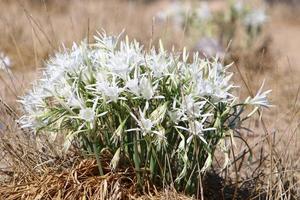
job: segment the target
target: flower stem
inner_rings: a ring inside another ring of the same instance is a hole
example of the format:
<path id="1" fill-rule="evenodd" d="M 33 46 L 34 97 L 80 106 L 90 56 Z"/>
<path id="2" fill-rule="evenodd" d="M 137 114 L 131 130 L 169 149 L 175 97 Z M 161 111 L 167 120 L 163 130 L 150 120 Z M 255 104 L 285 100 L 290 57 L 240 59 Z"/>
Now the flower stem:
<path id="1" fill-rule="evenodd" d="M 104 175 L 100 159 L 99 151 L 98 153 L 96 143 L 93 143 L 93 148 L 95 155 L 98 167 L 99 172 L 102 177 Z"/>
<path id="2" fill-rule="evenodd" d="M 133 137 L 135 141 L 134 142 L 134 155 L 133 159 L 134 157 L 135 170 L 137 175 L 137 179 L 139 186 L 142 186 L 142 182 L 140 172 L 140 159 L 138 153 L 137 140 L 135 136 Z"/>

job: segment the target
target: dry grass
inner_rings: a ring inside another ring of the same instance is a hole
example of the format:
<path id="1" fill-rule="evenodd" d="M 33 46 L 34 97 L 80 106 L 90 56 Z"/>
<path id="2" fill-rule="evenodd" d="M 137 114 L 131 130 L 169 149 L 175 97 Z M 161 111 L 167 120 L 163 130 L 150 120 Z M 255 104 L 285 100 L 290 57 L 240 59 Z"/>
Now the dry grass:
<path id="1" fill-rule="evenodd" d="M 9 199 L 81 199 L 84 197 L 87 199 L 124 199 L 134 191 L 134 180 L 132 180 L 133 176 L 133 170 L 126 170 L 126 172 L 120 173 L 116 172 L 107 174 L 103 177 L 99 176 L 96 162 L 93 160 L 84 160 L 72 169 L 60 173 L 55 170 L 47 169 L 49 170 L 43 172 L 41 176 L 32 180 L 23 181 L 18 183 L 14 183 L 0 187 L 0 194 L 2 198 Z"/>

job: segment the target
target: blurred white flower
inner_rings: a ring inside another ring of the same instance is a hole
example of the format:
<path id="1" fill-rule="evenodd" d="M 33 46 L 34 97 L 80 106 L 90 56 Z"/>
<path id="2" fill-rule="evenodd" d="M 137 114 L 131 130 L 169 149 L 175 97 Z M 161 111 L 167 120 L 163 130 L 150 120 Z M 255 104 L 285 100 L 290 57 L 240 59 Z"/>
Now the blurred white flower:
<path id="1" fill-rule="evenodd" d="M 194 48 L 194 51 L 199 51 L 203 56 L 208 58 L 215 57 L 224 57 L 225 53 L 225 52 L 222 46 L 218 41 L 217 39 L 208 37 L 203 37 L 197 42 Z"/>
<path id="2" fill-rule="evenodd" d="M 145 133 L 150 132 L 153 126 L 153 122 L 149 119 L 147 119 L 143 116 L 141 116 L 141 118 L 139 122 L 138 123 L 140 127 Z"/>
<path id="3" fill-rule="evenodd" d="M 237 0 L 233 2 L 233 7 L 236 12 L 241 13 L 244 9 L 245 5 L 243 0 Z"/>
<path id="4" fill-rule="evenodd" d="M 181 121 L 182 116 L 183 118 L 184 112 L 181 108 L 177 108 L 177 99 L 174 99 L 172 104 L 172 108 L 169 112 L 168 110 L 168 114 L 170 118 L 173 123 L 178 124 L 179 121 Z"/>
<path id="5" fill-rule="evenodd" d="M 157 20 L 161 22 L 165 22 L 170 19 L 173 24 L 174 28 L 179 30 L 182 29 L 185 23 L 187 16 L 190 15 L 191 8 L 189 4 L 184 3 L 177 1 L 170 4 L 170 5 L 166 10 L 159 12 L 156 16 Z"/>
<path id="6" fill-rule="evenodd" d="M 253 27 L 259 27 L 264 24 L 267 20 L 267 16 L 264 10 L 262 9 L 256 9 L 258 10 L 254 10 L 249 13 L 245 16 L 244 21 L 245 25 Z"/>
<path id="7" fill-rule="evenodd" d="M 120 54 L 120 56 L 116 56 L 115 58 L 110 60 L 108 64 L 109 64 L 109 70 L 117 75 L 119 75 L 121 77 L 126 77 L 130 71 L 130 67 L 128 63 L 126 61 L 126 57 L 124 57 L 124 54 Z"/>
<path id="8" fill-rule="evenodd" d="M 8 69 L 11 65 L 11 61 L 9 57 L 7 56 L 2 52 L 0 52 L 0 71 L 1 69 L 3 70 Z"/>
<path id="9" fill-rule="evenodd" d="M 202 2 L 198 8 L 196 8 L 196 14 L 199 19 L 199 20 L 203 21 L 208 20 L 211 16 L 212 14 L 207 2 Z"/>

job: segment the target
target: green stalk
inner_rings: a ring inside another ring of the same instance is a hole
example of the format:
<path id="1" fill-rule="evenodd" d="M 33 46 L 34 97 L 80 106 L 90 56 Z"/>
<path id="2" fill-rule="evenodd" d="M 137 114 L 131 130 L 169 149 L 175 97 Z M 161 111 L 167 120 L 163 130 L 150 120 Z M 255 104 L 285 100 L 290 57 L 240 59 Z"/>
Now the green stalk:
<path id="1" fill-rule="evenodd" d="M 102 177 L 104 175 L 100 159 L 99 151 L 98 153 L 96 143 L 93 143 L 93 148 L 95 155 L 98 167 L 99 172 Z"/>
<path id="2" fill-rule="evenodd" d="M 155 170 L 156 166 L 156 163 L 152 153 L 151 152 L 150 159 L 150 171 L 151 175 L 150 176 L 153 181 L 154 179 Z M 152 146 L 151 148 L 150 146 L 150 152 L 151 150 Z"/>
<path id="3" fill-rule="evenodd" d="M 152 174 L 151 169 L 151 160 L 150 162 L 151 148 L 150 150 L 149 145 L 147 141 L 146 142 L 147 152 L 145 162 L 145 169 L 147 169 L 148 162 L 149 160 L 149 163 L 150 167 L 149 165 L 150 171 L 150 177 L 152 178 L 151 172 Z M 145 174 L 147 173 L 143 173 L 143 179 L 144 181 Z"/>
<path id="4" fill-rule="evenodd" d="M 134 155 L 133 157 L 134 161 L 135 169 L 137 176 L 138 185 L 141 186 L 142 186 L 142 181 L 140 171 L 141 173 L 140 166 L 140 160 L 138 152 L 138 146 L 136 136 L 133 136 L 134 142 Z"/>
<path id="5" fill-rule="evenodd" d="M 91 143 L 87 137 L 83 134 L 81 136 L 83 139 L 84 146 L 87 150 L 89 154 L 92 154 L 93 152 L 93 145 L 92 147 Z"/>

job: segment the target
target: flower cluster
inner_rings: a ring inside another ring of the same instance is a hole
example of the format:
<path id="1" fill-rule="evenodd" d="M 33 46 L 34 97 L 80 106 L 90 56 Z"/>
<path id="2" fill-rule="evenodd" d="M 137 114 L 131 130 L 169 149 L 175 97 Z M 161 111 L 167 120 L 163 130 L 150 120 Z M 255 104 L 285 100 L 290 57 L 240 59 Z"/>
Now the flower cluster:
<path id="1" fill-rule="evenodd" d="M 164 11 L 159 12 L 156 16 L 159 21 L 165 21 L 168 19 L 170 19 L 174 26 L 176 28 L 180 29 L 186 27 L 186 24 L 190 24 L 194 23 L 198 24 L 200 23 L 203 25 L 212 19 L 212 13 L 207 3 L 203 2 L 199 3 L 196 7 L 193 7 L 193 5 L 176 1 L 171 4 L 169 8 Z"/>
<path id="2" fill-rule="evenodd" d="M 259 92 L 254 99 L 249 97 L 246 101 L 237 103 L 238 99 L 233 92 L 234 86 L 231 81 L 232 73 L 227 72 L 228 66 L 224 66 L 216 59 L 212 60 L 202 59 L 196 53 L 190 58 L 185 49 L 182 54 L 166 51 L 160 42 L 159 51 L 154 48 L 146 52 L 137 41 L 130 42 L 128 38 L 120 41 L 119 37 L 108 36 L 104 33 L 95 36 L 96 43 L 91 44 L 83 42 L 79 45 L 74 44 L 72 49 L 64 49 L 48 61 L 40 79 L 36 81 L 31 91 L 20 100 L 24 107 L 25 115 L 19 120 L 23 127 L 32 129 L 36 132 L 43 131 L 47 133 L 54 132 L 64 134 L 66 139 L 66 148 L 75 140 L 81 142 L 83 150 L 91 151 L 97 155 L 104 149 L 108 149 L 115 154 L 111 166 L 116 167 L 120 156 L 124 155 L 132 161 L 136 169 L 139 182 L 143 179 L 141 173 L 150 173 L 155 181 L 158 177 L 169 183 L 174 179 L 180 188 L 182 183 L 197 184 L 197 176 L 191 176 L 199 173 L 209 167 L 215 150 L 220 141 L 226 138 L 227 131 L 238 128 L 237 120 L 243 121 L 241 115 L 245 106 L 251 105 L 255 107 L 268 106 L 266 93 Z M 102 175 L 101 162 L 98 158 L 99 171 Z M 191 182 L 182 177 L 193 177 Z"/>
<path id="3" fill-rule="evenodd" d="M 246 47 L 254 43 L 254 39 L 258 37 L 263 27 L 267 20 L 267 16 L 262 6 L 255 6 L 249 2 L 242 0 L 228 0 L 223 9 L 214 8 L 209 6 L 208 2 L 204 1 L 204 2 L 189 4 L 176 1 L 167 9 L 163 12 L 159 12 L 156 18 L 160 21 L 165 21 L 170 20 L 176 29 L 183 30 L 193 39 L 200 42 L 195 42 L 194 50 L 199 51 L 208 57 L 217 55 L 221 55 L 225 53 L 225 49 L 233 38 L 235 38 L 236 34 L 242 34 L 241 41 L 238 41 L 234 46 L 241 47 L 245 46 L 244 41 L 246 41 Z M 214 41 L 213 42 L 206 42 L 207 40 Z M 204 44 L 206 48 L 202 48 Z M 207 51 L 204 49 L 211 49 Z M 220 52 L 221 48 L 223 52 Z"/>

